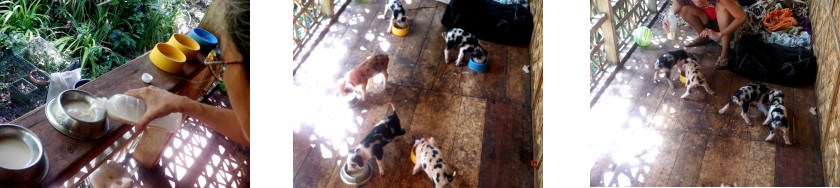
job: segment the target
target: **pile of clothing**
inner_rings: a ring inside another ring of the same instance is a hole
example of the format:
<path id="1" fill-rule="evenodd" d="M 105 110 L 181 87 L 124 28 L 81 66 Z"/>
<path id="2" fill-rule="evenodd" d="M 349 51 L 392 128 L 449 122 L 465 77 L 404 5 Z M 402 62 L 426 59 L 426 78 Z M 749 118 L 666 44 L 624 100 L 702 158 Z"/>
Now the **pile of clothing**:
<path id="1" fill-rule="evenodd" d="M 808 5 L 807 0 L 793 0 L 792 6 L 785 8 L 782 4 L 784 0 L 759 0 L 748 6 L 742 7 L 748 18 L 742 29 L 743 35 L 761 34 L 764 42 L 770 43 L 774 43 L 789 47 L 804 47 L 810 49 L 810 38 L 811 32 L 810 21 L 808 18 Z"/>

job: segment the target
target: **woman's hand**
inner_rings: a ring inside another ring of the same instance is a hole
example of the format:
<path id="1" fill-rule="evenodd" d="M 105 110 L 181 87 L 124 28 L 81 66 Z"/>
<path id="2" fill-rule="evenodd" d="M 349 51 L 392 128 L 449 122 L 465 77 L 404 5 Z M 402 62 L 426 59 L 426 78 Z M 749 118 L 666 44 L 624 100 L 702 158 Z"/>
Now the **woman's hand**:
<path id="1" fill-rule="evenodd" d="M 145 113 L 135 125 L 135 130 L 138 131 L 144 129 L 147 124 L 153 120 L 167 115 L 174 112 L 180 112 L 180 106 L 185 97 L 173 94 L 165 90 L 152 86 L 147 86 L 147 87 L 129 90 L 124 93 L 126 95 L 136 97 L 144 100 L 147 108 Z"/>
<path id="2" fill-rule="evenodd" d="M 704 29 L 700 34 L 701 37 L 710 37 L 714 39 L 721 39 L 721 33 L 719 32 L 715 32 L 714 30 L 710 29 Z"/>

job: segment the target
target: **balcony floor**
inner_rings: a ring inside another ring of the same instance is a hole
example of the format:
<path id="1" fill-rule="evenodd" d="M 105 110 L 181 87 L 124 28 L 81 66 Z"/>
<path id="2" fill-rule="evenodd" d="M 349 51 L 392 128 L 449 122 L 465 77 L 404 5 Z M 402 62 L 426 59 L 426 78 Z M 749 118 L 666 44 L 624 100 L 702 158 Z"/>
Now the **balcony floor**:
<path id="1" fill-rule="evenodd" d="M 413 162 L 408 158 L 413 142 L 411 135 L 434 136 L 448 166 L 458 172 L 452 185 L 456 187 L 534 187 L 534 170 L 530 167 L 533 151 L 530 101 L 531 75 L 524 72 L 521 67 L 530 63 L 528 46 L 510 46 L 484 41 L 480 43 L 489 51 L 490 69 L 482 73 L 472 72 L 464 63 L 459 67 L 444 63 L 443 55 L 444 41 L 440 33 L 447 30 L 439 23 L 446 5 L 433 0 L 401 0 L 409 18 L 411 31 L 405 38 L 386 34 L 389 20 L 378 18 L 384 7 L 384 0 L 353 1 L 347 7 L 295 74 L 291 94 L 296 102 L 287 106 L 294 108 L 293 159 L 294 187 L 350 187 L 340 180 L 339 171 L 344 162 L 348 148 L 355 147 L 376 123 L 392 112 L 388 102 L 393 102 L 402 125 L 408 131 L 405 136 L 398 137 L 384 148 L 385 177 L 375 176 L 362 187 L 431 187 L 433 184 L 426 175 L 412 175 Z M 381 76 L 371 81 L 366 100 L 352 107 L 336 98 L 336 81 L 367 57 L 376 54 L 388 54 L 390 58 L 388 83 L 382 83 Z M 451 60 L 458 56 L 454 49 Z"/>
<path id="2" fill-rule="evenodd" d="M 652 79 L 654 62 L 662 53 L 682 47 L 678 42 L 664 39 L 665 34 L 658 21 L 653 27 L 655 42 L 651 46 L 638 48 L 620 70 L 597 102 L 590 110 L 593 127 L 599 136 L 589 139 L 590 147 L 589 164 L 591 164 L 590 186 L 719 186 L 722 182 L 731 183 L 736 182 L 740 186 L 824 186 L 822 159 L 819 151 L 818 116 L 810 114 L 809 109 L 816 106 L 815 90 L 813 86 L 803 87 L 790 87 L 767 83 L 769 87 L 782 90 L 786 94 L 785 103 L 789 114 L 790 132 L 793 145 L 788 147 L 778 133 L 772 142 L 764 142 L 770 130 L 761 124 L 765 117 L 754 106 L 749 112 L 752 127 L 747 125 L 739 114 L 740 108 L 736 106 L 723 114 L 716 113 L 739 87 L 749 84 L 749 80 L 728 70 L 714 70 L 714 62 L 719 55 L 719 48 L 710 52 L 717 44 L 691 48 L 686 50 L 696 54 L 711 88 L 718 95 L 710 95 L 701 89 L 695 89 L 687 101 L 679 98 L 685 91 L 685 85 L 678 82 L 676 89 L 672 89 L 664 82 L 654 83 Z M 697 34 L 686 25 L 681 27 L 680 42 L 686 37 L 693 37 Z"/>

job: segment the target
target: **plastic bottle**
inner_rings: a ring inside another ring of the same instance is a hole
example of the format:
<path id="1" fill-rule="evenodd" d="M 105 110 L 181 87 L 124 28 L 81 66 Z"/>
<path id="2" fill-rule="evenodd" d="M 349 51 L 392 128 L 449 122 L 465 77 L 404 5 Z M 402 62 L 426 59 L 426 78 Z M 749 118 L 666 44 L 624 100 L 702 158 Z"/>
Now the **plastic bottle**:
<path id="1" fill-rule="evenodd" d="M 668 39 L 673 40 L 677 39 L 676 38 L 677 28 L 678 24 L 679 24 L 676 16 L 672 13 L 671 12 L 668 16 L 669 30 L 670 31 L 668 34 Z"/>

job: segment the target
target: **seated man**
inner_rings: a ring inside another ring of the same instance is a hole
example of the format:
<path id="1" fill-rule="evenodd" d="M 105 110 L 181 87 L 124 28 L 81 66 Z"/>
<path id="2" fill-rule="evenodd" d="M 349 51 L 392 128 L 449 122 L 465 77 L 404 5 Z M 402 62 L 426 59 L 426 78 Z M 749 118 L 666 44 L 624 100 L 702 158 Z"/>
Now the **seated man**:
<path id="1" fill-rule="evenodd" d="M 706 44 L 713 40 L 722 46 L 721 55 L 717 60 L 715 64 L 716 69 L 722 69 L 726 68 L 729 58 L 729 50 L 733 48 L 736 38 L 735 33 L 739 31 L 741 27 L 747 18 L 741 7 L 733 0 L 674 0 L 670 11 L 684 19 L 699 36 L 685 43 L 685 47 L 691 47 Z M 663 26 L 666 32 L 669 32 L 668 25 L 678 23 L 668 23 L 666 18 L 663 22 Z"/>

